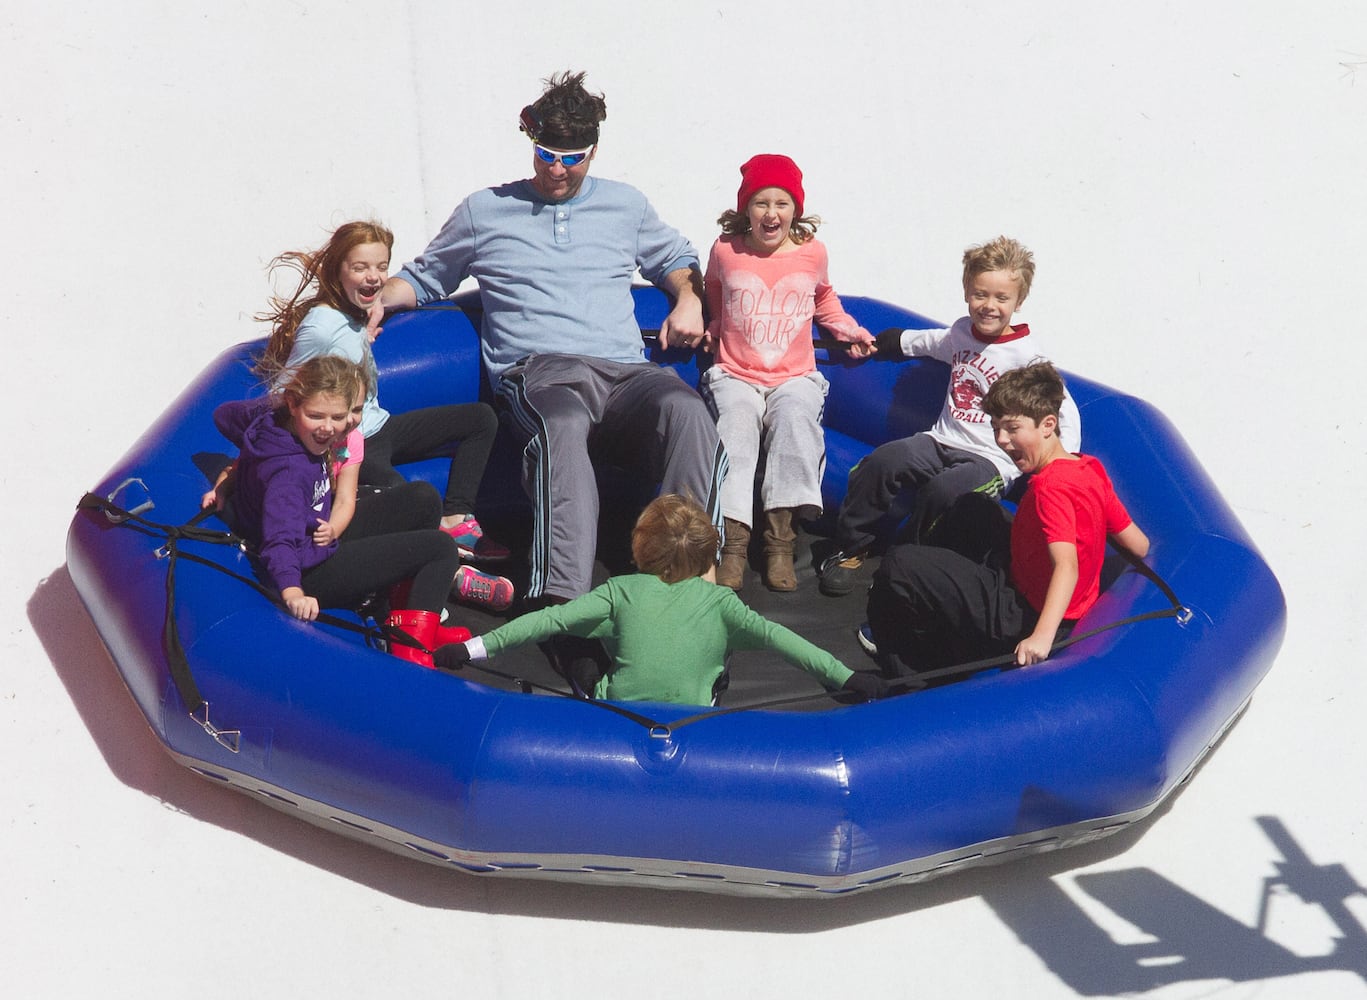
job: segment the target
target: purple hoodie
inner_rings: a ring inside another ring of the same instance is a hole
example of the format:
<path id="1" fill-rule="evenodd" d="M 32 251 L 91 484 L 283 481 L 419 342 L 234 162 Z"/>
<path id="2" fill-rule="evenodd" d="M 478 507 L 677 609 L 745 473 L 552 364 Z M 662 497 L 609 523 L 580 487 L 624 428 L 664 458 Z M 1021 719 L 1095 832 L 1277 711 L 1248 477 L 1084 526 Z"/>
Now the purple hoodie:
<path id="1" fill-rule="evenodd" d="M 302 572 L 323 562 L 336 551 L 337 543 L 318 547 L 310 535 L 320 519 L 329 520 L 332 507 L 331 482 L 325 456 L 313 456 L 276 416 L 283 411 L 263 410 L 259 404 L 227 403 L 215 410 L 214 418 L 221 431 L 241 447 L 234 495 L 239 526 L 257 552 L 272 583 L 279 590 L 301 585 Z"/>

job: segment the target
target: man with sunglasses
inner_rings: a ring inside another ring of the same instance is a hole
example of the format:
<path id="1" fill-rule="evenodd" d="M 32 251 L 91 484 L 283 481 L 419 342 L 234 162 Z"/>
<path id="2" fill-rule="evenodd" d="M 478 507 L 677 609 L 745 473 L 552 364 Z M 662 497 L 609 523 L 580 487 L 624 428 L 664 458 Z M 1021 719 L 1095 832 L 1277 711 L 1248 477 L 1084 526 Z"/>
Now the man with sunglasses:
<path id="1" fill-rule="evenodd" d="M 670 295 L 674 303 L 658 334 L 662 346 L 696 347 L 704 337 L 699 256 L 687 239 L 660 220 L 642 193 L 627 184 L 588 176 L 606 111 L 603 97 L 585 91 L 582 72 L 550 78 L 540 99 L 522 110 L 519 126 L 532 143 L 533 177 L 476 192 L 463 201 L 423 253 L 388 280 L 370 313 L 373 334 L 387 313 L 444 298 L 471 274 L 478 280 L 484 312 L 480 348 L 491 385 L 525 440 L 523 482 L 535 510 L 528 595 L 534 605 L 559 602 L 587 593 L 592 585 L 599 503 L 591 455 L 607 453 L 672 493 L 693 497 L 720 523 L 718 493 L 727 462 L 715 426 L 699 396 L 671 370 L 648 362 L 635 316 L 631 288 L 635 270 Z"/>

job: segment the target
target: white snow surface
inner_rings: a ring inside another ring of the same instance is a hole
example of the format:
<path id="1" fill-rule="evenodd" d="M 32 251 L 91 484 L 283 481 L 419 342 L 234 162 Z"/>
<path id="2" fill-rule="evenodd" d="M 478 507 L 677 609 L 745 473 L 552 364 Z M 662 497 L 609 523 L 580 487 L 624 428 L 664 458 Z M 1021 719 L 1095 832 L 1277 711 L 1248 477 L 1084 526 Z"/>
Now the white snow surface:
<path id="1" fill-rule="evenodd" d="M 695 997 L 1367 997 L 1367 759 L 1361 601 L 1367 447 L 1352 431 L 1367 350 L 1367 10 L 1360 0 L 1098 3 L 986 0 L 668 4 L 222 2 L 8 4 L 0 22 L 0 186 L 13 226 L 0 255 L 13 286 L 3 308 L 11 424 L 0 445 L 0 579 L 6 615 L 0 660 L 0 965 L 8 997 Z M 260 335 L 268 259 L 285 249 L 315 246 L 342 220 L 375 215 L 396 229 L 395 265 L 415 255 L 469 190 L 528 175 L 532 161 L 515 116 L 558 69 L 584 69 L 609 103 L 595 174 L 632 182 L 705 253 L 750 154 L 785 151 L 802 166 L 839 292 L 876 296 L 947 320 L 959 315 L 961 251 L 1003 232 L 1034 249 L 1039 274 L 1020 318 L 1045 334 L 1059 364 L 1152 401 L 1178 425 L 1279 576 L 1291 615 L 1285 645 L 1248 711 L 1185 790 L 1138 829 L 1099 844 L 911 886 L 818 904 L 462 877 L 331 836 L 182 770 L 162 750 L 119 681 L 64 570 L 64 537 L 76 501 L 224 346 Z"/>

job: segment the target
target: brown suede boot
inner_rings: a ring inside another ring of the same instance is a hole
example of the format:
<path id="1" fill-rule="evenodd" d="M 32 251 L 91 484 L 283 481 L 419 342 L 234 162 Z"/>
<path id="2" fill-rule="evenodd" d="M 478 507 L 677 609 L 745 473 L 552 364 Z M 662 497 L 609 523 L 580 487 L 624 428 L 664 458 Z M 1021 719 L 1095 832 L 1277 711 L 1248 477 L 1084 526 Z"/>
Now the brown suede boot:
<path id="1" fill-rule="evenodd" d="M 794 558 L 794 543 L 796 538 L 793 508 L 765 511 L 764 547 L 766 560 L 764 583 L 770 590 L 782 592 L 794 591 L 797 586 Z"/>
<path id="2" fill-rule="evenodd" d="M 742 588 L 744 576 L 748 563 L 748 553 L 751 531 L 747 525 L 730 518 L 724 518 L 724 540 L 721 551 L 721 556 L 716 575 L 717 584 L 739 592 Z"/>

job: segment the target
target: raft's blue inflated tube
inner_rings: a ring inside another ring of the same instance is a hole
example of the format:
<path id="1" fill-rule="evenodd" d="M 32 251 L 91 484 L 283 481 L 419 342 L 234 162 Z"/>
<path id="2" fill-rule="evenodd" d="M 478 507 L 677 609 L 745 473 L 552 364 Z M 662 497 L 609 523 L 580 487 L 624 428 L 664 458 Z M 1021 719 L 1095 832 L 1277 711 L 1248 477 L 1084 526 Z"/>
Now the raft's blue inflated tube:
<path id="1" fill-rule="evenodd" d="M 632 706 L 667 725 L 654 729 L 579 701 L 505 691 L 389 658 L 353 634 L 297 623 L 238 580 L 184 559 L 177 568 L 177 622 L 190 665 L 217 727 L 241 730 L 234 751 L 191 716 L 171 679 L 162 632 L 167 597 L 163 539 L 82 509 L 67 538 L 70 574 L 133 697 L 172 756 L 198 772 L 333 829 L 460 870 L 731 891 L 826 896 L 921 879 L 968 866 L 1098 838 L 1143 817 L 1179 786 L 1240 711 L 1277 653 L 1285 627 L 1285 603 L 1278 584 L 1236 518 L 1168 421 L 1141 401 L 1070 374 L 1069 386 L 1083 414 L 1085 449 L 1103 461 L 1125 503 L 1153 541 L 1149 560 L 1193 613 L 1185 625 L 1170 619 L 1121 627 L 1083 640 L 1042 664 L 880 702 L 814 712 L 746 711 L 668 729 L 695 710 L 667 705 Z M 130 476 L 143 480 L 163 521 L 188 521 L 208 483 L 195 457 L 225 451 L 209 415 L 219 402 L 252 394 L 248 343 L 222 354 L 91 492 L 104 496 Z M 876 444 L 929 427 L 943 401 L 947 373 L 939 363 L 829 362 L 827 506 L 838 506 L 849 467 Z M 445 304 L 394 317 L 376 345 L 387 408 L 398 411 L 481 396 L 477 331 L 464 310 Z M 1076 631 L 1167 606 L 1161 592 L 1129 570 L 1112 584 Z M 929 326 L 925 319 L 875 300 L 846 298 L 846 307 L 868 328 Z M 520 503 L 515 461 L 491 465 L 488 490 Z M 657 328 L 667 309 L 660 293 L 637 291 L 640 325 Z M 247 559 L 234 548 L 207 546 L 195 553 L 250 577 Z M 696 383 L 696 361 L 681 354 L 657 358 Z M 407 469 L 438 481 L 439 467 Z"/>

